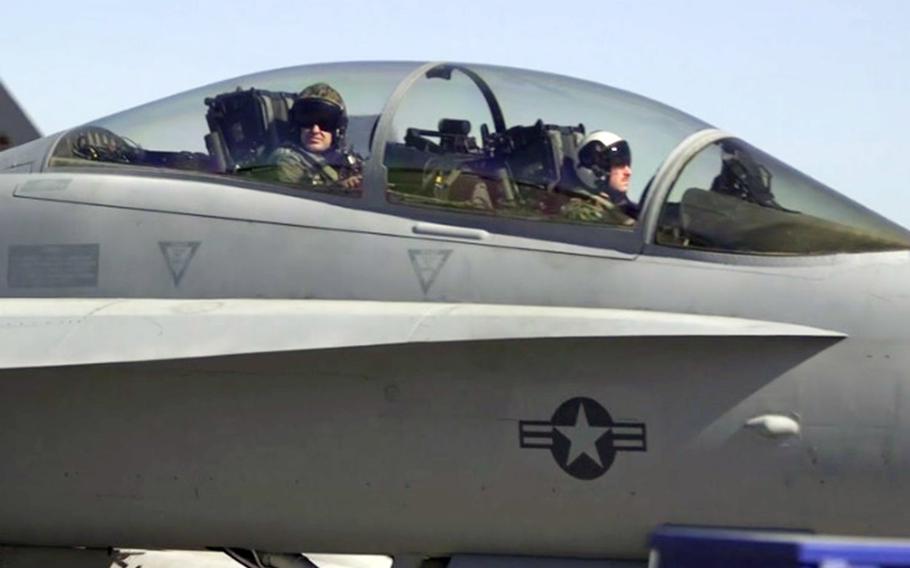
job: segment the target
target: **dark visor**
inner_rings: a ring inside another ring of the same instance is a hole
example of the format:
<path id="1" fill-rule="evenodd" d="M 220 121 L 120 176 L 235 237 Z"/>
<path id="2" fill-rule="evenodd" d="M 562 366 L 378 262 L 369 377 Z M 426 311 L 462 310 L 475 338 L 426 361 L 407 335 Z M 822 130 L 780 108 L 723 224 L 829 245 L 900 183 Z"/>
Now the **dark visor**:
<path id="1" fill-rule="evenodd" d="M 610 146 L 607 153 L 609 161 L 610 167 L 619 167 L 631 165 L 631 153 L 628 143 L 624 141 L 620 141 Z"/>
<path id="2" fill-rule="evenodd" d="M 291 120 L 303 128 L 311 128 L 317 124 L 322 131 L 333 131 L 337 130 L 341 123 L 342 115 L 342 111 L 337 105 L 316 99 L 308 99 L 304 100 L 298 100 L 293 106 L 291 112 Z"/>
<path id="3" fill-rule="evenodd" d="M 606 146 L 600 142 L 587 144 L 579 154 L 579 159 L 582 165 L 587 167 L 598 166 L 604 170 L 631 165 L 631 154 L 628 142 L 621 140 L 609 146 Z"/>

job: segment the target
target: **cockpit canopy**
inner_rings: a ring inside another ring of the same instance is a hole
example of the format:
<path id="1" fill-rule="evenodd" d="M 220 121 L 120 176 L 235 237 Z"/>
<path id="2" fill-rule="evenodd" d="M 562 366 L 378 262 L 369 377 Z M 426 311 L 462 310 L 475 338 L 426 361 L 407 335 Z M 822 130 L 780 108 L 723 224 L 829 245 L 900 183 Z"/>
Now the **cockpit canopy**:
<path id="1" fill-rule="evenodd" d="M 381 203 L 396 214 L 421 215 L 420 211 L 451 215 L 453 224 L 494 226 L 498 222 L 558 225 L 602 232 L 604 243 L 619 232 L 638 235 L 640 242 L 673 249 L 770 255 L 808 255 L 910 248 L 910 233 L 740 140 L 715 131 L 700 120 L 649 99 L 595 83 L 538 72 L 484 65 L 376 62 L 301 66 L 252 75 L 214 84 L 101 119 L 60 135 L 46 162 L 48 170 L 114 169 L 143 175 L 184 176 L 313 198 L 338 200 L 350 207 Z M 601 132 L 624 141 L 633 161 L 625 175 L 587 167 L 578 160 L 579 145 L 587 135 Z M 304 87 L 326 84 L 343 98 L 344 128 L 328 118 L 301 119 L 292 109 Z M 332 126 L 333 154 L 312 151 L 306 138 L 319 124 Z M 316 168 L 312 176 L 288 176 L 280 157 L 303 155 L 301 168 Z"/>

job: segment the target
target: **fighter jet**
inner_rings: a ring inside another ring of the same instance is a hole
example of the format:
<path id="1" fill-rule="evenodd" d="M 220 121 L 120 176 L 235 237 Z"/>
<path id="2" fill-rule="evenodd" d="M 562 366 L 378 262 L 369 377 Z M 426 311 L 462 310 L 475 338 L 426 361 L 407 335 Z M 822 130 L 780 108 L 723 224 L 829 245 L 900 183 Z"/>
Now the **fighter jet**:
<path id="1" fill-rule="evenodd" d="M 491 65 L 393 62 L 308 65 L 236 78 L 154 102 L 0 153 L 0 481 L 0 541 L 9 558 L 33 560 L 52 553 L 77 561 L 109 563 L 108 547 L 224 550 L 248 567 L 307 561 L 298 552 L 386 554 L 417 565 L 440 558 L 465 568 L 503 560 L 517 566 L 578 557 L 602 562 L 645 559 L 649 531 L 664 524 L 774 528 L 834 534 L 910 536 L 910 421 L 910 348 L 910 232 L 749 144 L 683 112 L 626 91 L 567 77 Z"/>

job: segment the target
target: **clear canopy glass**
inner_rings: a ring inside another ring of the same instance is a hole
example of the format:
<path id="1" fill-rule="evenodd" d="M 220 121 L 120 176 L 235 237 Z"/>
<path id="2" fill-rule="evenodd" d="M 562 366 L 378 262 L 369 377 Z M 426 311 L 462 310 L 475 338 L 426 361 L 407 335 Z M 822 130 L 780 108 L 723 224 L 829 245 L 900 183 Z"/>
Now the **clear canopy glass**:
<path id="1" fill-rule="evenodd" d="M 67 134 L 58 143 L 49 162 L 52 167 L 112 166 L 154 168 L 201 174 L 211 174 L 271 182 L 276 176 L 260 175 L 275 151 L 283 145 L 300 145 L 301 141 L 289 118 L 297 93 L 311 85 L 324 82 L 342 95 L 347 119 L 344 150 L 359 161 L 369 159 L 371 137 L 378 118 L 394 88 L 417 67 L 418 63 L 394 62 L 390 63 L 346 63 L 300 66 L 240 77 L 199 88 L 94 121 Z M 299 184 L 290 184 L 297 189 L 319 189 Z"/>
<path id="2" fill-rule="evenodd" d="M 638 95 L 586 81 L 539 72 L 485 65 L 362 62 L 301 66 L 256 74 L 217 83 L 119 113 L 66 132 L 57 142 L 48 163 L 50 168 L 110 167 L 170 175 L 198 175 L 214 181 L 276 191 L 311 190 L 357 198 L 370 191 L 384 193 L 391 203 L 421 210 L 456 212 L 469 225 L 479 218 L 573 224 L 632 237 L 656 172 L 690 136 L 711 126 L 693 117 Z M 727 139 L 704 148 L 685 166 L 664 203 L 652 203 L 661 210 L 655 243 L 666 246 L 754 254 L 819 254 L 910 248 L 910 233 L 741 141 Z M 622 141 L 624 161 L 596 166 L 580 158 L 594 141 Z M 365 167 L 381 157 L 383 168 Z"/>
<path id="3" fill-rule="evenodd" d="M 635 224 L 634 206 L 631 211 L 610 210 L 608 203 L 598 204 L 599 183 L 592 171 L 579 166 L 576 153 L 587 135 L 605 130 L 628 142 L 632 153 L 631 179 L 624 191 L 634 205 L 640 200 L 651 177 L 673 148 L 691 134 L 708 127 L 706 123 L 662 104 L 628 92 L 590 82 L 540 72 L 483 65 L 442 64 L 430 70 L 409 88 L 394 118 L 385 163 L 389 171 L 390 199 L 415 205 L 556 222 L 576 222 L 629 227 Z"/>
<path id="4" fill-rule="evenodd" d="M 332 86 L 343 95 L 348 114 L 357 123 L 356 117 L 364 117 L 372 120 L 366 127 L 356 128 L 349 138 L 354 150 L 363 155 L 369 155 L 369 135 L 375 119 L 381 112 L 389 96 L 397 85 L 420 64 L 409 62 L 366 62 L 362 63 L 337 63 L 299 66 L 264 72 L 223 81 L 176 95 L 94 121 L 89 124 L 109 129 L 145 148 L 206 152 L 205 135 L 211 131 L 206 121 L 206 99 L 225 93 L 253 88 L 294 95 L 313 83 L 324 82 Z"/>

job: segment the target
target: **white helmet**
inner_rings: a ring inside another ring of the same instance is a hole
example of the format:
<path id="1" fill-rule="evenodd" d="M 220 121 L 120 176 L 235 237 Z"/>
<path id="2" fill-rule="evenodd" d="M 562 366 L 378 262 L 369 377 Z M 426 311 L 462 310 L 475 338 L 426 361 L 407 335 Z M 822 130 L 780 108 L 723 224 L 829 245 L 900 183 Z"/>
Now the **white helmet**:
<path id="1" fill-rule="evenodd" d="M 603 130 L 599 130 L 586 134 L 581 143 L 577 155 L 576 168 L 585 168 L 593 171 L 596 176 L 607 176 L 611 168 L 619 166 L 631 165 L 631 152 L 627 141 L 615 133 Z"/>

